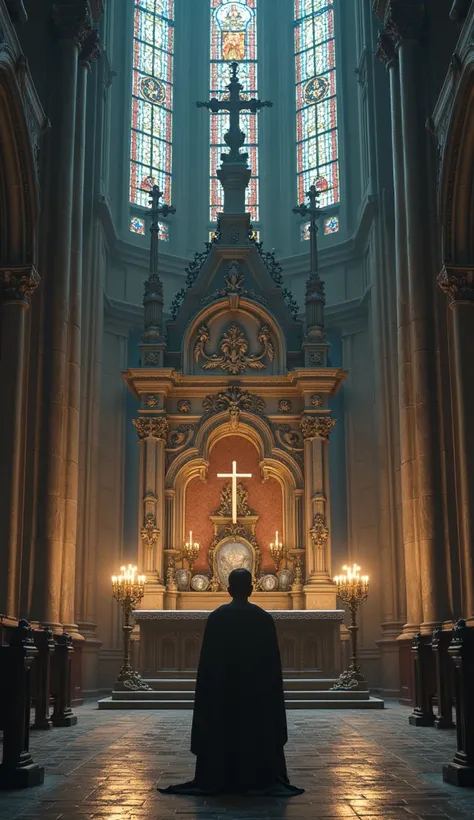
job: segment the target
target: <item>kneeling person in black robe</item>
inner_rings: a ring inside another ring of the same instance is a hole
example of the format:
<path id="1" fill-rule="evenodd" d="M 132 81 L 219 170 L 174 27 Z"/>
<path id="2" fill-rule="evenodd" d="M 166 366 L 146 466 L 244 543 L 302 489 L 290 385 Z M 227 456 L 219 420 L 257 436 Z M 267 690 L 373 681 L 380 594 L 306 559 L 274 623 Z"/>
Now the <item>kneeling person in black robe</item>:
<path id="1" fill-rule="evenodd" d="M 201 794 L 243 793 L 290 796 L 305 791 L 289 785 L 283 748 L 287 741 L 287 729 L 280 656 L 274 621 L 270 614 L 247 600 L 253 591 L 251 573 L 243 568 L 231 572 L 229 578 L 229 592 L 234 601 L 220 607 L 209 615 L 203 639 L 198 670 L 192 730 L 191 750 L 197 757 L 194 781 L 161 790 L 165 793 Z"/>

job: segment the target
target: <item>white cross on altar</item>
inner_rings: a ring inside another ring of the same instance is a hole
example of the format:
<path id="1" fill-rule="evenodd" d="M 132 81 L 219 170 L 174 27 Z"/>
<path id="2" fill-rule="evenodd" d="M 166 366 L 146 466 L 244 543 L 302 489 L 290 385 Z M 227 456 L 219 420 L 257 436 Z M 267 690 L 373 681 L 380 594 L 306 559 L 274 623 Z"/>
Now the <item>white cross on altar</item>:
<path id="1" fill-rule="evenodd" d="M 217 474 L 218 478 L 232 478 L 232 521 L 234 524 L 237 523 L 237 478 L 251 478 L 253 474 L 238 474 L 236 461 L 232 461 L 232 473 L 226 474 Z"/>

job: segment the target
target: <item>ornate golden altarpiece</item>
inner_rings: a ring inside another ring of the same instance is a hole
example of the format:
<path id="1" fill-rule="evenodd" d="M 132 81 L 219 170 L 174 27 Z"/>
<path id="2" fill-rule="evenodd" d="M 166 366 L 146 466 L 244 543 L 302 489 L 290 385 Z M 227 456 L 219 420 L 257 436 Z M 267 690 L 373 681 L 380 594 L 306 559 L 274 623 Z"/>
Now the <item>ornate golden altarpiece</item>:
<path id="1" fill-rule="evenodd" d="M 159 205 L 160 191 L 152 189 L 152 208 L 150 274 L 144 289 L 145 326 L 141 347 L 141 366 L 123 373 L 127 385 L 140 404 L 135 423 L 140 451 L 138 564 L 147 577 L 144 610 L 210 610 L 228 598 L 214 570 L 208 591 L 178 591 L 176 572 L 182 562 L 181 551 L 186 538 L 185 502 L 187 484 L 195 477 L 208 481 L 211 449 L 221 438 L 238 435 L 250 440 L 258 452 L 261 480 L 275 479 L 281 487 L 283 502 L 283 541 L 292 575 L 290 591 L 257 592 L 253 600 L 270 610 L 335 610 L 335 587 L 331 580 L 331 543 L 328 441 L 334 424 L 328 402 L 343 384 L 347 372 L 328 364 L 328 342 L 324 330 L 324 286 L 317 271 L 316 224 L 319 213 L 314 185 L 308 193 L 309 205 L 299 205 L 296 212 L 311 217 L 311 253 L 303 320 L 291 294 L 285 289 L 280 264 L 257 242 L 245 206 L 245 190 L 251 177 L 246 155 L 239 150 L 245 137 L 238 127 L 238 111 L 249 107 L 254 114 L 262 104 L 242 99 L 234 65 L 228 95 L 222 103 L 205 103 L 213 111 L 223 105 L 237 121 L 225 137 L 231 152 L 222 155 L 222 165 L 217 173 L 224 189 L 224 209 L 213 239 L 187 268 L 185 287 L 174 297 L 169 321 L 163 322 L 163 287 L 158 274 L 158 216 L 166 216 L 170 207 Z M 221 543 L 231 536 L 241 537 L 251 548 L 253 577 L 259 581 L 259 547 L 251 521 L 242 515 L 235 521 L 213 521 L 215 529 L 213 543 L 200 546 L 210 552 L 211 570 Z"/>

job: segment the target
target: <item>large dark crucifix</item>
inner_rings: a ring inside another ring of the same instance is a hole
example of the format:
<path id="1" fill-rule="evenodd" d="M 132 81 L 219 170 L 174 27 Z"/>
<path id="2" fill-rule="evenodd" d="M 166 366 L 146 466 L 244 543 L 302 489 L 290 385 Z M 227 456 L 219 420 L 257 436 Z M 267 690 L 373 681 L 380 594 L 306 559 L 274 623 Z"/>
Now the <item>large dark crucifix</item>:
<path id="1" fill-rule="evenodd" d="M 150 277 L 158 276 L 158 251 L 159 219 L 160 216 L 165 218 L 170 214 L 176 213 L 176 209 L 174 206 L 165 204 L 160 205 L 159 201 L 163 195 L 158 186 L 154 185 L 150 193 L 151 217 L 150 231 L 151 235 L 150 254 Z"/>
<path id="2" fill-rule="evenodd" d="M 150 264 L 149 275 L 145 285 L 143 304 L 145 309 L 144 332 L 142 336 L 143 341 L 151 343 L 161 340 L 162 336 L 161 326 L 162 322 L 163 296 L 163 286 L 158 274 L 159 216 L 166 218 L 170 214 L 177 212 L 174 206 L 165 204 L 160 205 L 159 200 L 163 195 L 158 186 L 154 185 L 150 193 L 151 217 L 150 232 L 151 236 L 150 249 Z"/>
<path id="3" fill-rule="evenodd" d="M 274 103 L 267 101 L 262 101 L 255 98 L 245 99 L 241 96 L 243 88 L 238 79 L 238 63 L 233 61 L 230 65 L 231 76 L 230 82 L 227 86 L 228 92 L 223 99 L 212 98 L 207 102 L 196 102 L 197 107 L 206 107 L 213 114 L 217 114 L 222 111 L 229 111 L 229 131 L 224 135 L 224 139 L 231 152 L 221 155 L 222 162 L 247 162 L 248 154 L 240 153 L 240 149 L 244 143 L 246 135 L 240 128 L 240 112 L 246 110 L 255 115 L 262 107 L 271 107 Z"/>
<path id="4" fill-rule="evenodd" d="M 309 201 L 309 204 L 303 203 L 293 208 L 293 213 L 297 214 L 303 217 L 310 216 L 309 228 L 310 236 L 310 276 L 318 275 L 318 253 L 317 240 L 318 226 L 317 222 L 320 217 L 326 214 L 318 205 L 319 194 L 314 183 L 313 183 L 308 191 L 305 195 Z"/>

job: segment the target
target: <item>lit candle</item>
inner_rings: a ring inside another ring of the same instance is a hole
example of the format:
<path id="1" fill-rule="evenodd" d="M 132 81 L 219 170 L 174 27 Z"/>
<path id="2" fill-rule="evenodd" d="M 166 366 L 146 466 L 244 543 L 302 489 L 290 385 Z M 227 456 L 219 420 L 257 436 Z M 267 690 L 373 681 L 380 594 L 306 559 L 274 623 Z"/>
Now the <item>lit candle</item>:
<path id="1" fill-rule="evenodd" d="M 275 536 L 275 544 L 277 548 L 279 544 L 279 542 L 278 535 L 279 537 L 278 531 L 276 531 Z"/>
<path id="2" fill-rule="evenodd" d="M 192 537 L 192 531 L 190 531 L 189 534 L 189 543 L 191 546 L 193 542 Z"/>

